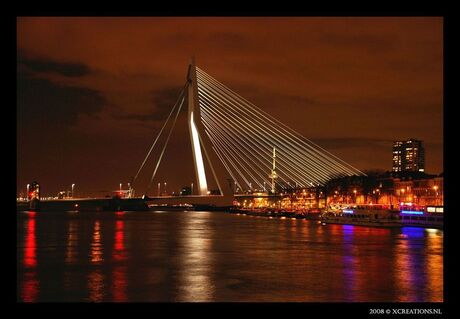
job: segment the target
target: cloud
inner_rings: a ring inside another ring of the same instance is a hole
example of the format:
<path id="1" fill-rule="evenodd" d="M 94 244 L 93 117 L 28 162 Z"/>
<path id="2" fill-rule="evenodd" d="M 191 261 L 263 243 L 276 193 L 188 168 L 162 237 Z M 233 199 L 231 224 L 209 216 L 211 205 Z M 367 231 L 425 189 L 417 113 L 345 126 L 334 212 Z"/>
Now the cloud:
<path id="1" fill-rule="evenodd" d="M 150 92 L 152 107 L 153 110 L 151 112 L 143 113 L 126 113 L 120 108 L 113 113 L 113 117 L 117 119 L 129 120 L 133 120 L 146 122 L 155 121 L 164 121 L 168 116 L 172 108 L 175 104 L 180 94 L 181 89 L 177 87 L 172 87 L 156 90 Z M 184 109 L 184 106 L 181 108 Z"/>
<path id="2" fill-rule="evenodd" d="M 26 72 L 19 72 L 17 79 L 17 98 L 18 122 L 24 127 L 32 126 L 47 129 L 53 127 L 62 127 L 66 125 L 72 125 L 76 123 L 79 114 L 95 114 L 102 110 L 103 107 L 108 104 L 105 96 L 100 92 L 96 90 L 84 87 L 62 85 L 49 80 L 35 77 Z"/>
<path id="3" fill-rule="evenodd" d="M 358 48 L 366 50 L 371 53 L 384 52 L 392 50 L 396 48 L 398 44 L 398 39 L 391 35 L 366 34 L 352 33 L 340 33 L 326 32 L 320 36 L 319 40 L 323 43 L 343 48 Z"/>
<path id="4" fill-rule="evenodd" d="M 311 140 L 320 146 L 326 149 L 356 148 L 382 148 L 382 147 L 391 149 L 393 140 L 386 139 L 372 138 L 348 137 L 341 137 L 339 138 L 316 138 Z"/>
<path id="5" fill-rule="evenodd" d="M 220 49 L 233 50 L 243 50 L 245 51 L 254 46 L 248 37 L 240 33 L 226 32 L 216 32 L 211 34 L 207 38 L 208 43 L 212 46 Z"/>
<path id="6" fill-rule="evenodd" d="M 20 52 L 18 59 L 18 64 L 25 66 L 30 70 L 34 72 L 43 73 L 56 73 L 63 76 L 70 77 L 79 77 L 87 75 L 91 73 L 91 69 L 86 65 L 81 63 L 59 62 L 44 58 L 25 58 Z"/>

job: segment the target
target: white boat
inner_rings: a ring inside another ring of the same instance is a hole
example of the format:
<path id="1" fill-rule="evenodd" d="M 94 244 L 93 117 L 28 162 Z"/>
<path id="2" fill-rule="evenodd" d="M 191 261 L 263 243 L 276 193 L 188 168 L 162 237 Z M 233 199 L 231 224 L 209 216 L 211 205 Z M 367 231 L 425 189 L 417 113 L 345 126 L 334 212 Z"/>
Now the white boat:
<path id="1" fill-rule="evenodd" d="M 403 205 L 396 210 L 384 205 L 358 205 L 347 207 L 335 212 L 330 211 L 322 215 L 321 219 L 323 223 L 344 224 L 348 224 L 365 226 L 384 227 L 394 227 L 413 226 L 431 228 L 443 228 L 443 206 L 430 206 L 424 207 L 412 205 Z"/>
<path id="2" fill-rule="evenodd" d="M 347 224 L 378 227 L 400 227 L 401 225 L 398 210 L 392 210 L 381 205 L 360 205 L 358 206 L 351 206 L 335 212 L 330 212 L 323 214 L 321 219 L 323 223 L 342 224 Z"/>
<path id="3" fill-rule="evenodd" d="M 432 228 L 443 228 L 443 206 L 437 206 L 417 207 L 413 205 L 401 205 L 400 212 L 401 222 L 403 226 L 414 226 Z"/>

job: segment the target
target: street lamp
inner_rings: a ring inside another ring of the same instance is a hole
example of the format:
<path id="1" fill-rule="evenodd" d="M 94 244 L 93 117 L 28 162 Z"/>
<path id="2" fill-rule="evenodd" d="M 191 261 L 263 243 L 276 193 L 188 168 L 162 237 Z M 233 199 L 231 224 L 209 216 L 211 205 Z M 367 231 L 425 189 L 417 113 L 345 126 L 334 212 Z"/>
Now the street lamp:
<path id="1" fill-rule="evenodd" d="M 122 189 L 122 183 L 120 183 L 119 186 L 120 192 Z"/>
<path id="2" fill-rule="evenodd" d="M 191 195 L 193 195 L 193 181 L 191 184 Z"/>
<path id="3" fill-rule="evenodd" d="M 164 189 L 165 195 L 167 195 L 167 191 L 166 186 L 167 186 L 167 182 L 164 182 Z"/>
<path id="4" fill-rule="evenodd" d="M 433 188 L 435 192 L 435 197 L 436 195 L 435 200 L 435 205 L 439 204 L 438 203 L 438 199 L 437 201 L 438 195 L 438 191 L 437 193 L 438 187 L 436 184 L 434 187 L 433 185 Z"/>
<path id="5" fill-rule="evenodd" d="M 29 198 L 29 194 L 30 184 L 28 184 L 26 185 L 27 191 L 26 198 L 28 199 Z"/>
<path id="6" fill-rule="evenodd" d="M 74 198 L 74 188 L 75 184 L 74 183 L 71 185 L 72 193 L 72 198 Z"/>
<path id="7" fill-rule="evenodd" d="M 405 200 L 404 196 L 405 190 L 403 187 L 400 191 L 401 195 L 401 202 L 405 202 Z"/>

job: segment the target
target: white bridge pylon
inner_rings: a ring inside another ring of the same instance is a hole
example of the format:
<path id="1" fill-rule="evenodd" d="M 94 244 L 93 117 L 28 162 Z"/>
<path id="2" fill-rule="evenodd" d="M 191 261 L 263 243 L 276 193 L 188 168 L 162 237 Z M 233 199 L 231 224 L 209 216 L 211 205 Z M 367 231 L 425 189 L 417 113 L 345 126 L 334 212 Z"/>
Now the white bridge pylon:
<path id="1" fill-rule="evenodd" d="M 221 195 L 231 195 L 234 187 L 239 191 L 269 190 L 274 193 L 275 189 L 280 190 L 301 187 L 322 186 L 332 178 L 355 175 L 365 175 L 364 173 L 317 145 L 239 95 L 195 65 L 193 57 L 188 69 L 186 83 L 170 113 L 132 182 L 134 183 L 169 121 L 173 118 L 173 122 L 153 172 L 146 194 L 152 186 L 157 171 L 178 116 L 186 100 L 188 108 L 187 119 L 190 136 L 196 182 L 195 195 L 205 196 L 209 194 L 208 183 L 210 174 L 206 172 L 205 157 Z M 226 179 L 233 182 L 229 189 L 224 192 L 220 183 Z M 216 172 L 214 164 L 221 169 Z M 276 150 L 276 173 L 275 170 L 275 148 Z"/>
<path id="2" fill-rule="evenodd" d="M 189 68 L 187 78 L 187 88 L 188 110 L 188 122 L 191 142 L 193 155 L 195 172 L 198 187 L 198 195 L 207 195 L 208 191 L 206 175 L 203 158 L 200 139 L 200 134 L 196 123 L 201 123 L 201 117 L 200 106 L 198 100 L 198 87 L 197 82 L 195 61 L 193 57 Z"/>

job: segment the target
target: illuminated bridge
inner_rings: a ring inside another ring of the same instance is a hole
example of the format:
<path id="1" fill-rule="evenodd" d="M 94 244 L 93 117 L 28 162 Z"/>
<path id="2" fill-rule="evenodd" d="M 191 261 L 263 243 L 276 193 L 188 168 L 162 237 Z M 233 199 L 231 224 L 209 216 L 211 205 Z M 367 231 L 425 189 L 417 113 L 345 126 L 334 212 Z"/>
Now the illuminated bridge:
<path id="1" fill-rule="evenodd" d="M 265 112 L 196 66 L 193 58 L 188 70 L 186 82 L 168 116 L 131 183 L 133 186 L 151 154 L 159 154 L 145 194 L 150 191 L 178 117 L 181 111 L 188 112 L 187 120 L 189 129 L 196 181 L 192 196 L 206 196 L 210 194 L 208 185 L 212 178 L 218 187 L 220 195 L 232 195 L 237 191 L 241 193 L 262 190 L 272 193 L 294 187 L 304 187 L 321 186 L 333 178 L 354 175 L 365 175 L 362 172 L 335 156 Z M 166 140 L 161 147 L 159 142 L 161 135 Z M 170 128 L 165 130 L 169 123 Z"/>

